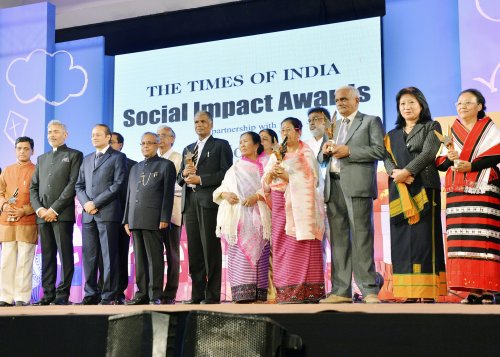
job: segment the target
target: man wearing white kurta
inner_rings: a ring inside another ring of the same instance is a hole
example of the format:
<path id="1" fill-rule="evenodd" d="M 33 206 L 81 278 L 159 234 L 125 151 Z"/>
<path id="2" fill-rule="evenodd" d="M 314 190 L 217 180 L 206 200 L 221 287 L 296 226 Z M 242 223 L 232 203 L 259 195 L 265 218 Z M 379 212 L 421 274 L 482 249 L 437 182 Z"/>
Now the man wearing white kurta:
<path id="1" fill-rule="evenodd" d="M 179 281 L 180 255 L 179 249 L 181 229 L 181 203 L 182 189 L 176 182 L 175 186 L 173 210 L 169 228 L 166 232 L 164 239 L 168 268 L 167 269 L 167 281 L 164 290 L 162 304 L 174 304 L 176 297 Z M 169 126 L 161 126 L 157 129 L 157 133 L 160 138 L 160 142 L 158 150 L 158 156 L 172 161 L 178 174 L 182 158 L 181 154 L 173 150 L 173 145 L 175 141 L 175 132 Z"/>

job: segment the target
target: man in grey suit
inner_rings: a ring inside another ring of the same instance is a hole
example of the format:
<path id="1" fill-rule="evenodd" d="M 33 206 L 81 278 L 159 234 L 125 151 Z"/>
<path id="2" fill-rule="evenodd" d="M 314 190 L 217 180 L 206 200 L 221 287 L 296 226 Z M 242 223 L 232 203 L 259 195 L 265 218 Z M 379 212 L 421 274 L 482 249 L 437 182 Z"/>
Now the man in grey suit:
<path id="1" fill-rule="evenodd" d="M 83 228 L 82 236 L 83 263 L 86 281 L 84 290 L 85 295 L 81 304 L 88 305 L 94 305 L 98 304 L 109 305 L 113 303 L 118 287 L 118 241 L 121 228 L 120 224 L 123 217 L 120 198 L 121 191 L 125 180 L 126 164 L 126 156 L 110 147 L 111 133 L 110 128 L 103 124 L 96 124 L 92 130 L 92 144 L 97 151 L 85 157 L 79 171 L 79 175 L 76 185 L 76 193 L 79 200 L 84 209 L 82 220 Z M 101 293 L 98 287 L 97 279 L 99 258 L 102 253 L 103 263 L 103 283 Z"/>
<path id="2" fill-rule="evenodd" d="M 352 302 L 352 291 L 351 284 L 353 271 L 355 280 L 363 295 L 363 302 L 368 303 L 380 303 L 377 296 L 379 291 L 374 264 L 374 249 L 373 201 L 377 196 L 377 161 L 384 159 L 384 129 L 380 118 L 364 114 L 358 111 L 360 96 L 357 88 L 347 86 L 336 89 L 335 96 L 337 109 L 341 117 L 337 122 L 333 138 L 336 143 L 328 142 L 323 145 L 323 158 L 327 168 L 325 180 L 325 199 L 330 230 L 333 269 L 331 294 L 320 303 L 345 303 Z"/>
<path id="3" fill-rule="evenodd" d="M 123 223 L 128 233 L 132 233 L 136 267 L 136 282 L 138 289 L 133 300 L 127 303 L 131 305 L 154 304 L 161 304 L 163 296 L 164 264 L 163 253 L 163 244 L 164 230 L 168 228 L 171 221 L 174 198 L 174 188 L 176 177 L 176 170 L 173 163 L 158 156 L 159 137 L 156 133 L 146 132 L 141 139 L 141 150 L 145 159 L 133 166 L 130 171 L 125 210 Z"/>
<path id="4" fill-rule="evenodd" d="M 73 246 L 73 227 L 75 220 L 75 207 L 74 203 L 75 187 L 79 169 L 83 156 L 81 152 L 67 147 L 65 143 L 68 133 L 64 124 L 58 120 L 53 120 L 48 123 L 48 140 L 52 150 L 38 157 L 35 171 L 32 178 L 30 189 L 30 202 L 37 215 L 37 221 L 41 238 L 42 262 L 42 282 L 44 297 L 36 305 L 46 305 L 50 304 L 65 305 L 69 303 L 70 289 L 74 271 Z M 57 252 L 61 262 L 61 279 L 59 285 L 55 287 L 57 272 Z"/>

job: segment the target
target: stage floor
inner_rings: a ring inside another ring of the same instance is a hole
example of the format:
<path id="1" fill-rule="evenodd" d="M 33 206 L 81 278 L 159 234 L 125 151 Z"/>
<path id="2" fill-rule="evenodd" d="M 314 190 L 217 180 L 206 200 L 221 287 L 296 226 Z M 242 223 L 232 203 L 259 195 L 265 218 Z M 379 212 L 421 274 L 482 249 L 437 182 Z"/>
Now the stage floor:
<path id="1" fill-rule="evenodd" d="M 219 305 L 179 305 L 104 306 L 83 306 L 79 305 L 10 307 L 0 308 L 0 356 L 72 356 L 90 356 L 95 357 L 106 356 L 108 319 L 112 315 L 152 311 L 172 314 L 180 319 L 190 311 L 197 310 L 236 314 L 248 314 L 265 316 L 282 325 L 289 333 L 299 335 L 303 342 L 303 350 L 286 353 L 292 357 L 309 357 L 366 355 L 373 356 L 444 356 L 499 355 L 500 341 L 496 333 L 500 324 L 500 305 L 464 305 L 452 303 L 424 304 L 383 303 L 377 305 L 359 304 L 241 304 L 223 303 Z M 184 343 L 179 339 L 180 346 Z M 182 354 L 173 354 L 177 357 Z"/>
<path id="2" fill-rule="evenodd" d="M 412 304 L 396 303 L 366 304 L 359 303 L 345 304 L 242 304 L 224 303 L 216 305 L 187 305 L 180 303 L 173 305 L 144 305 L 132 306 L 122 305 L 102 306 L 98 305 L 90 306 L 77 305 L 59 306 L 37 306 L 15 307 L 0 307 L 0 316 L 29 316 L 58 315 L 108 315 L 123 314 L 144 311 L 156 311 L 166 313 L 188 312 L 192 310 L 211 311 L 238 314 L 260 314 L 264 315 L 275 314 L 312 314 L 326 312 L 353 313 L 398 314 L 500 314 L 500 305 L 467 305 L 448 303 L 425 304 L 421 303 Z"/>

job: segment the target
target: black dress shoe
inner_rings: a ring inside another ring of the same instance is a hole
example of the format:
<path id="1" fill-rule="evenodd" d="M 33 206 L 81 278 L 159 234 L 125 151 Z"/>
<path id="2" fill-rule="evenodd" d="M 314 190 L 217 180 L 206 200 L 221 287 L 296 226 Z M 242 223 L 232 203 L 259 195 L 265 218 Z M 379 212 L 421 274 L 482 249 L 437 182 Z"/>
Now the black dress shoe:
<path id="1" fill-rule="evenodd" d="M 149 303 L 149 305 L 161 305 L 162 301 L 161 299 L 153 299 L 155 300 L 150 300 Z"/>
<path id="2" fill-rule="evenodd" d="M 102 300 L 97 304 L 100 305 L 113 305 L 114 303 L 114 301 L 112 300 Z"/>
<path id="3" fill-rule="evenodd" d="M 81 303 L 83 305 L 97 305 L 99 302 L 99 300 L 97 296 L 88 296 L 84 297 Z"/>
<path id="4" fill-rule="evenodd" d="M 15 306 L 28 306 L 31 304 L 28 302 L 20 301 L 16 301 L 15 304 Z"/>
<path id="5" fill-rule="evenodd" d="M 49 304 L 52 305 L 69 305 L 69 301 L 67 297 L 57 297 Z"/>
<path id="6" fill-rule="evenodd" d="M 202 300 L 190 299 L 189 300 L 185 300 L 181 303 L 186 304 L 200 304 Z"/>
<path id="7" fill-rule="evenodd" d="M 200 304 L 220 304 L 220 301 L 216 300 L 209 299 L 205 299 L 200 302 Z"/>
<path id="8" fill-rule="evenodd" d="M 125 298 L 121 297 L 118 298 L 117 297 L 114 301 L 114 304 L 117 305 L 125 305 L 126 303 L 126 302 Z"/>
<path id="9" fill-rule="evenodd" d="M 37 302 L 32 305 L 39 306 L 43 306 L 50 305 L 54 300 L 54 298 L 45 298 L 45 297 L 43 298 Z"/>
<path id="10" fill-rule="evenodd" d="M 141 298 L 135 298 L 131 300 L 126 303 L 128 305 L 147 305 L 149 303 L 149 299 L 147 297 L 143 297 Z"/>
<path id="11" fill-rule="evenodd" d="M 4 301 L 0 301 L 0 307 L 9 307 L 13 306 L 12 304 Z"/>
<path id="12" fill-rule="evenodd" d="M 163 304 L 172 305 L 176 303 L 176 300 L 168 297 L 164 297 L 161 302 Z"/>

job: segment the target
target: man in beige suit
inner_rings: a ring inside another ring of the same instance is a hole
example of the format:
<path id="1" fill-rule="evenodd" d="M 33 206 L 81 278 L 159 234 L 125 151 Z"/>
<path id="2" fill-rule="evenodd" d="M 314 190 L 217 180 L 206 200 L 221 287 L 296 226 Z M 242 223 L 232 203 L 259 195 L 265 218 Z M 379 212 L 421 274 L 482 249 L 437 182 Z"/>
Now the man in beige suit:
<path id="1" fill-rule="evenodd" d="M 164 242 L 166 253 L 168 267 L 167 272 L 167 282 L 165 286 L 162 303 L 165 304 L 175 304 L 175 300 L 177 292 L 179 280 L 180 257 L 179 253 L 179 249 L 181 229 L 181 204 L 182 188 L 176 183 L 175 187 L 174 200 L 172 215 L 169 227 L 166 231 L 164 238 Z M 158 151 L 158 156 L 172 161 L 178 174 L 182 158 L 181 154 L 173 150 L 173 146 L 175 141 L 175 133 L 170 127 L 161 125 L 156 131 L 160 139 Z"/>

